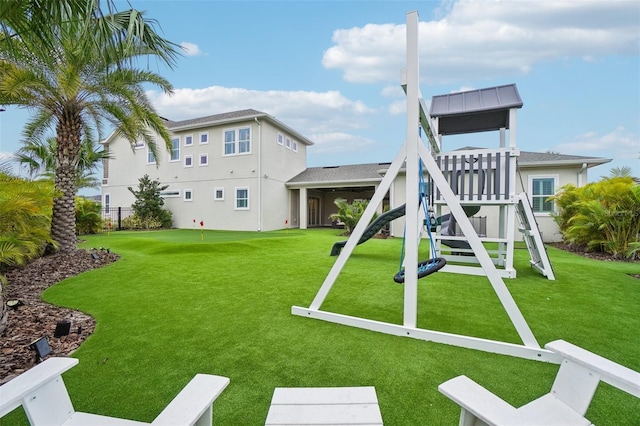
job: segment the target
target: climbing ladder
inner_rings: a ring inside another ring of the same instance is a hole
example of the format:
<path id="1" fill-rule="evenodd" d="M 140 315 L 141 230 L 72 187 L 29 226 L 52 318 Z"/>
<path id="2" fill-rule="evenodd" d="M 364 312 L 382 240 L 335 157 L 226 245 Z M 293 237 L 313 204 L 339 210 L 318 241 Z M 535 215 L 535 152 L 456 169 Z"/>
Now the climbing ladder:
<path id="1" fill-rule="evenodd" d="M 553 269 L 546 251 L 546 248 L 543 243 L 539 228 L 531 207 L 527 194 L 523 192 L 517 195 L 516 213 L 519 220 L 519 230 L 522 234 L 531 258 L 530 262 L 532 267 L 550 280 L 555 280 Z"/>

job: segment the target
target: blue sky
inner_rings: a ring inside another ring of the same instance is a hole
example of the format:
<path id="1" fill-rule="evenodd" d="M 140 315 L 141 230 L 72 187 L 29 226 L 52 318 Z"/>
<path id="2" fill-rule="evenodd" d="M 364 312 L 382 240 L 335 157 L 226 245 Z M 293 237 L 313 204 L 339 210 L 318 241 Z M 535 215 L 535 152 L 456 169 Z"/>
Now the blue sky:
<path id="1" fill-rule="evenodd" d="M 605 157 L 614 161 L 589 171 L 591 181 L 608 174 L 612 167 L 630 166 L 635 176 L 640 176 L 640 4 L 636 1 L 485 1 L 249 1 L 130 1 L 133 6 L 157 21 L 162 35 L 186 49 L 173 71 L 149 62 L 149 66 L 169 79 L 176 91 L 170 98 L 154 90 L 148 93 L 161 116 L 178 120 L 249 108 L 267 112 L 316 142 L 308 151 L 308 166 L 334 165 L 392 161 L 404 139 L 406 103 L 400 85 L 400 73 L 405 61 L 405 13 L 416 9 L 419 13 L 421 92 L 429 103 L 431 96 L 465 90 L 515 83 L 525 104 L 518 114 L 518 144 L 521 150 Z M 21 131 L 29 113 L 10 107 L 0 114 L 0 162 L 19 148 Z M 443 139 L 445 151 L 467 145 L 498 146 L 498 135 L 492 133 Z M 126 8 L 126 1 L 115 0 L 119 8 Z"/>

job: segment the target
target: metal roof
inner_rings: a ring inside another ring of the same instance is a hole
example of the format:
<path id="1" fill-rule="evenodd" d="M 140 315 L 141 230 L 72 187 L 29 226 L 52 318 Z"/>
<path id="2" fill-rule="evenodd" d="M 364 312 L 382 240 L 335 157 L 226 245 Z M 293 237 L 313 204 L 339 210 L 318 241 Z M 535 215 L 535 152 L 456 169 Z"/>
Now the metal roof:
<path id="1" fill-rule="evenodd" d="M 468 91 L 434 96 L 431 103 L 430 116 L 438 119 L 438 132 L 442 135 L 449 135 L 476 132 L 498 130 L 502 128 L 509 128 L 509 110 L 513 108 L 521 108 L 523 104 L 515 84 L 511 84 Z"/>

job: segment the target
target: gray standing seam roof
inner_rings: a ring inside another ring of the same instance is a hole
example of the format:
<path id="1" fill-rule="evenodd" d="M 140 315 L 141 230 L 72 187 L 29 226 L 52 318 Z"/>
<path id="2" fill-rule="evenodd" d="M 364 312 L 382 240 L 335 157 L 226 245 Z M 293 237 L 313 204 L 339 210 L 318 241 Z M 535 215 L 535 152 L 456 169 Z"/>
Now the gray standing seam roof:
<path id="1" fill-rule="evenodd" d="M 447 135 L 498 130 L 502 128 L 509 128 L 509 110 L 513 108 L 521 108 L 523 104 L 515 84 L 510 84 L 463 92 L 434 96 L 431 103 L 430 116 L 439 120 L 438 132 L 442 135 Z"/>

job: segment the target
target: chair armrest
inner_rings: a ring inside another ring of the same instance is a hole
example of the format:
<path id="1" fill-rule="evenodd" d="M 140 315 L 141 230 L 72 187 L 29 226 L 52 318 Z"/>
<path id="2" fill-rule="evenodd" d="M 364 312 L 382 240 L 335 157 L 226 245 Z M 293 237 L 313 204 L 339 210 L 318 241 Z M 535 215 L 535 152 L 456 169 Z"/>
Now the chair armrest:
<path id="1" fill-rule="evenodd" d="M 61 357 L 52 357 L 30 369 L 6 383 L 0 386 L 0 417 L 4 416 L 22 404 L 23 398 L 34 391 L 62 374 L 79 363 L 78 359 Z"/>
<path id="2" fill-rule="evenodd" d="M 516 408 L 512 406 L 494 394 L 467 377 L 463 375 L 449 380 L 439 385 L 438 390 L 443 394 L 458 404 L 462 408 L 461 421 L 465 415 L 465 411 L 469 413 L 474 417 L 489 425 L 506 425 L 513 424 L 513 417 L 516 413 Z"/>
<path id="3" fill-rule="evenodd" d="M 210 411 L 214 401 L 228 385 L 230 381 L 227 377 L 203 374 L 197 374 L 182 390 L 156 418 L 151 425 L 193 425 L 197 423 L 204 414 Z M 210 418 L 208 424 L 212 421 Z"/>
<path id="4" fill-rule="evenodd" d="M 630 369 L 589 351 L 562 340 L 556 340 L 545 345 L 545 348 L 559 354 L 568 360 L 581 365 L 598 374 L 601 380 L 632 395 L 640 398 L 640 373 Z"/>

